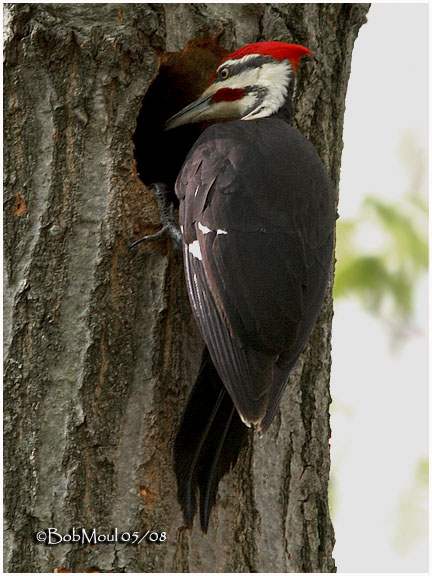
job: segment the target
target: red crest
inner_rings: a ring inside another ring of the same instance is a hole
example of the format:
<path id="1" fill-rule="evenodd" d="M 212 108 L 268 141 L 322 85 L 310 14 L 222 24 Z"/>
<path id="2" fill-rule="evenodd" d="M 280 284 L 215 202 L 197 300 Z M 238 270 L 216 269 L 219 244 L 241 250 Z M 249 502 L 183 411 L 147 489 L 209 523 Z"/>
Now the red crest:
<path id="1" fill-rule="evenodd" d="M 294 71 L 297 71 L 299 61 L 301 57 L 313 53 L 305 47 L 300 45 L 274 41 L 269 41 L 267 42 L 260 42 L 247 45 L 239 49 L 223 58 L 220 64 L 228 60 L 235 59 L 240 59 L 245 56 L 251 54 L 259 54 L 265 56 L 271 56 L 276 60 L 288 59 L 291 61 Z"/>

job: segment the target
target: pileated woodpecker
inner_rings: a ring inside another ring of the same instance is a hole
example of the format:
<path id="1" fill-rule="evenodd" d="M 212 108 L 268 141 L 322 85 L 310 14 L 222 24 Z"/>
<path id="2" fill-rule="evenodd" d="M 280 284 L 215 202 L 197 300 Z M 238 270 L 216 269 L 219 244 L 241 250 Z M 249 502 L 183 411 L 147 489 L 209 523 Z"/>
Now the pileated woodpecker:
<path id="1" fill-rule="evenodd" d="M 196 383 L 190 395 L 175 443 L 174 454 L 180 501 L 187 525 L 192 524 L 196 508 L 196 490 L 200 491 L 201 528 L 207 532 L 210 512 L 215 502 L 218 482 L 235 463 L 249 426 L 264 432 L 271 424 L 288 381 L 290 372 L 307 343 L 321 307 L 333 256 L 335 213 L 335 201 L 331 182 L 314 147 L 290 124 L 292 114 L 292 81 L 301 57 L 312 53 L 303 46 L 278 42 L 262 42 L 242 47 L 221 61 L 202 96 L 167 121 L 166 129 L 204 120 L 227 119 L 232 121 L 212 125 L 203 132 L 189 153 L 178 176 L 175 189 L 180 202 L 180 220 L 187 287 L 192 308 L 207 347 Z"/>

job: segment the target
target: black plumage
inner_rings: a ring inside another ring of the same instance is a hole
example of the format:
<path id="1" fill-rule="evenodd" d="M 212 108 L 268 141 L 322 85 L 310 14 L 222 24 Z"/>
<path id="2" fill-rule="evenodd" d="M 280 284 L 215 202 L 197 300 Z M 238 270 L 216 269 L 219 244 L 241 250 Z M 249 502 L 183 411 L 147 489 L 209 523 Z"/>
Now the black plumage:
<path id="1" fill-rule="evenodd" d="M 268 396 L 285 383 L 289 370 L 305 346 L 320 309 L 332 256 L 335 213 L 331 182 L 314 148 L 301 134 L 281 118 L 270 118 L 251 121 L 236 121 L 212 126 L 203 133 L 191 151 L 177 180 L 176 191 L 180 201 L 180 218 L 185 244 L 185 270 L 191 302 L 214 363 L 238 410 L 245 420 L 260 422 L 265 416 L 268 427 L 277 408 Z M 195 257 L 190 247 L 197 239 L 202 259 Z"/>
<path id="2" fill-rule="evenodd" d="M 335 204 L 331 182 L 313 146 L 281 116 L 248 121 L 238 120 L 212 126 L 204 131 L 190 152 L 177 179 L 176 193 L 180 200 L 180 223 L 183 230 L 185 274 L 192 307 L 209 351 L 187 406 L 175 448 L 175 457 L 180 499 L 187 523 L 191 524 L 195 510 L 195 488 L 199 487 L 201 495 L 201 524 L 207 530 L 209 512 L 215 500 L 218 481 L 235 462 L 246 430 L 237 415 L 237 411 L 245 423 L 257 425 L 264 432 L 272 422 L 292 368 L 307 342 L 321 307 L 333 256 Z M 226 452 L 221 448 L 233 445 L 233 450 Z"/>
<path id="3" fill-rule="evenodd" d="M 179 488 L 179 501 L 181 502 L 186 524 L 191 527 L 196 509 L 196 489 L 199 488 L 200 496 L 200 520 L 203 531 L 207 532 L 211 509 L 215 502 L 218 483 L 222 477 L 236 463 L 240 449 L 246 440 L 248 430 L 242 422 L 205 348 L 198 377 L 188 399 L 174 446 L 175 469 Z"/>

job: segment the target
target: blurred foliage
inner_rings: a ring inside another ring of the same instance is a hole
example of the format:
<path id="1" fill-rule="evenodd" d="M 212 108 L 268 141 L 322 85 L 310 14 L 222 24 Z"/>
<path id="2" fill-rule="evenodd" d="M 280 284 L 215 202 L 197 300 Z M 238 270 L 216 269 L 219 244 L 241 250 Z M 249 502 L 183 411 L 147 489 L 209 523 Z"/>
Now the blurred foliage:
<path id="1" fill-rule="evenodd" d="M 393 546 L 402 553 L 408 553 L 411 548 L 417 544 L 419 540 L 428 535 L 428 497 L 429 475 L 429 464 L 428 459 L 424 458 L 418 464 L 411 485 L 407 490 L 400 498 L 397 509 L 395 521 L 395 528 L 393 538 Z"/>
<path id="2" fill-rule="evenodd" d="M 372 196 L 365 197 L 360 215 L 356 220 L 341 221 L 338 225 L 337 236 L 337 261 L 334 294 L 336 298 L 351 295 L 359 297 L 368 310 L 374 313 L 382 312 L 388 298 L 392 301 L 392 312 L 402 320 L 408 319 L 413 313 L 413 294 L 418 280 L 428 268 L 427 213 L 427 203 L 416 196 L 407 195 L 398 204 L 391 204 Z M 373 250 L 359 247 L 356 241 L 356 234 L 365 225 L 375 225 L 375 230 L 369 230 L 375 241 Z"/>
<path id="3" fill-rule="evenodd" d="M 407 191 L 403 196 L 391 202 L 375 195 L 366 196 L 355 219 L 340 219 L 337 224 L 336 265 L 334 292 L 335 298 L 356 297 L 367 310 L 385 321 L 392 328 L 393 336 L 399 337 L 404 334 L 414 315 L 416 290 L 420 281 L 428 270 L 428 201 L 425 183 L 427 179 L 427 164 L 426 155 L 412 136 L 407 134 L 401 143 L 401 159 L 407 167 L 408 179 Z M 393 544 L 398 551 L 405 554 L 427 535 L 429 460 L 425 458 L 419 462 L 411 484 L 399 498 L 393 522 L 394 526 Z M 337 484 L 337 467 L 332 461 L 332 473 L 330 478 L 329 493 L 332 514 L 337 513 L 339 502 L 339 488 Z"/>
<path id="4" fill-rule="evenodd" d="M 394 325 L 407 323 L 413 315 L 415 291 L 419 280 L 428 269 L 428 206 L 424 184 L 426 172 L 424 155 L 410 138 L 405 138 L 402 147 L 402 156 L 409 170 L 409 188 L 403 197 L 393 202 L 372 195 L 366 196 L 355 219 L 339 221 L 337 227 L 336 262 L 336 273 L 334 291 L 335 298 L 354 296 L 358 298 L 368 311 L 382 317 Z"/>

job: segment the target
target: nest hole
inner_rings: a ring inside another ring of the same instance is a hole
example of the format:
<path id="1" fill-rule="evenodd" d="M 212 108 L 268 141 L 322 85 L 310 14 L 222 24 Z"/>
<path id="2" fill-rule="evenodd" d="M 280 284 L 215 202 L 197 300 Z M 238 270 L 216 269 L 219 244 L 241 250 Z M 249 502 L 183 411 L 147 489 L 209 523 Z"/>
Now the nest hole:
<path id="1" fill-rule="evenodd" d="M 182 51 L 163 53 L 159 58 L 159 71 L 144 97 L 137 121 L 137 127 L 133 138 L 135 146 L 135 157 L 139 176 L 146 185 L 156 182 L 165 182 L 174 195 L 175 181 L 187 154 L 206 125 L 202 123 L 183 126 L 164 132 L 165 121 L 199 96 L 204 90 L 219 61 L 227 52 L 213 40 L 200 39 L 189 42 Z"/>

